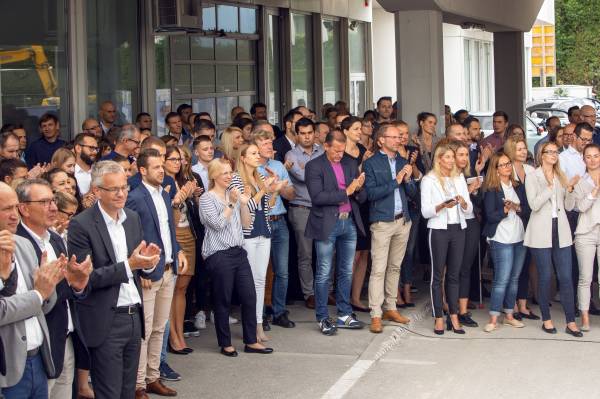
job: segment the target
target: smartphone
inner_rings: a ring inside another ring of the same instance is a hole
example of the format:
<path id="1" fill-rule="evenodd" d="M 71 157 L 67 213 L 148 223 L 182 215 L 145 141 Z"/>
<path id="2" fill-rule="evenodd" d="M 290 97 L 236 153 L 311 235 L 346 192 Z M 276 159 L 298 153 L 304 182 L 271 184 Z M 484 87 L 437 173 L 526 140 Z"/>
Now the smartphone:
<path id="1" fill-rule="evenodd" d="M 473 177 L 470 177 L 466 179 L 467 185 L 469 185 L 477 180 L 480 180 L 480 182 L 483 182 L 483 176 L 477 176 Z"/>
<path id="2" fill-rule="evenodd" d="M 457 200 L 453 198 L 445 201 L 444 200 L 444 204 L 449 204 L 456 201 Z"/>

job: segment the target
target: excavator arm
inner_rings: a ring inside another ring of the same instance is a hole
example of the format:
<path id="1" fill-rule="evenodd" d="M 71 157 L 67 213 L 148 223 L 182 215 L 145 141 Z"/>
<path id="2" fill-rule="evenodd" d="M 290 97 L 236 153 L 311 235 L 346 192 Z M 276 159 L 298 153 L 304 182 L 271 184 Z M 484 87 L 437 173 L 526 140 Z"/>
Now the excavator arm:
<path id="1" fill-rule="evenodd" d="M 38 75 L 47 97 L 55 97 L 57 91 L 58 85 L 50 64 L 49 63 L 42 46 L 37 45 L 33 45 L 29 47 L 17 50 L 10 50 L 0 51 L 0 65 L 25 61 L 30 60 L 34 63 L 36 71 Z"/>

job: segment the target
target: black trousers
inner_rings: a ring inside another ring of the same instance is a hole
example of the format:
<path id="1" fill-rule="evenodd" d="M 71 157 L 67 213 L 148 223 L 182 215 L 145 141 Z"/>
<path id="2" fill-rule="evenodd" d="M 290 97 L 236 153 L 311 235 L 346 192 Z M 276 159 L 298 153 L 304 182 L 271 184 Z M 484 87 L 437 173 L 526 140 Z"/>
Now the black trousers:
<path id="1" fill-rule="evenodd" d="M 480 224 L 476 217 L 472 219 L 466 219 L 467 227 L 465 233 L 465 241 L 464 252 L 459 276 L 459 298 L 469 298 L 471 279 L 471 270 L 479 251 Z"/>
<path id="2" fill-rule="evenodd" d="M 445 278 L 446 292 L 446 298 L 448 305 L 450 314 L 458 314 L 459 275 L 462 263 L 462 255 L 464 250 L 465 244 L 466 231 L 461 228 L 460 224 L 449 224 L 445 230 L 439 229 L 430 229 L 429 234 L 429 242 L 432 273 L 430 287 L 430 291 L 434 318 L 443 317 L 443 306 L 442 283 L 444 275 L 444 268 L 446 268 Z"/>
<path id="3" fill-rule="evenodd" d="M 135 397 L 136 382 L 141 344 L 141 314 L 137 312 L 133 314 L 121 313 L 115 313 L 110 331 L 106 339 L 99 347 L 89 348 L 91 362 L 91 375 L 94 392 L 96 399 L 130 399 Z"/>
<path id="4" fill-rule="evenodd" d="M 256 293 L 251 269 L 247 257 L 246 251 L 240 247 L 235 247 L 220 251 L 206 258 L 206 266 L 211 278 L 214 309 L 214 321 L 219 347 L 226 347 L 231 346 L 231 336 L 229 324 L 229 311 L 234 288 L 241 303 L 243 338 L 245 344 L 253 344 L 257 342 L 256 333 Z"/>

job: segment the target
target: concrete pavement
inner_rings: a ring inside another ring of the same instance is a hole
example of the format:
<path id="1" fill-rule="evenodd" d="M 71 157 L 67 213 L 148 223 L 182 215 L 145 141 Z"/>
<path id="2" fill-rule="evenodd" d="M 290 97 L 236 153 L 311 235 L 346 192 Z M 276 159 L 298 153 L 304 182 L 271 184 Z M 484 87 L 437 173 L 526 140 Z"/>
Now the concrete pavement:
<path id="1" fill-rule="evenodd" d="M 487 310 L 474 310 L 474 317 L 481 327 L 468 329 L 463 337 L 447 331 L 442 337 L 433 336 L 427 289 L 421 289 L 416 308 L 407 314 L 415 319 L 407 329 L 388 324 L 381 335 L 370 334 L 367 328 L 357 331 L 340 330 L 336 336 L 326 337 L 318 331 L 313 312 L 299 304 L 290 307 L 290 318 L 298 324 L 293 330 L 272 326 L 270 345 L 277 351 L 272 355 L 244 354 L 241 339 L 241 326 L 232 326 L 234 344 L 240 353 L 238 358 L 227 358 L 218 352 L 213 324 L 209 323 L 199 338 L 189 338 L 186 343 L 196 350 L 188 356 L 169 355 L 169 364 L 182 375 L 182 381 L 166 384 L 178 390 L 180 398 L 391 398 L 401 397 L 414 398 L 551 398 L 600 397 L 595 383 L 600 376 L 600 366 L 596 354 L 600 348 L 600 318 L 592 317 L 592 330 L 579 340 L 564 333 L 565 323 L 559 304 L 555 303 L 552 310 L 558 334 L 550 336 L 541 330 L 539 321 L 525 321 L 527 327 L 520 329 L 504 326 L 490 334 L 483 332 L 482 327 L 487 319 Z M 358 317 L 367 323 L 369 314 L 361 313 Z M 532 308 L 539 314 L 537 307 Z"/>

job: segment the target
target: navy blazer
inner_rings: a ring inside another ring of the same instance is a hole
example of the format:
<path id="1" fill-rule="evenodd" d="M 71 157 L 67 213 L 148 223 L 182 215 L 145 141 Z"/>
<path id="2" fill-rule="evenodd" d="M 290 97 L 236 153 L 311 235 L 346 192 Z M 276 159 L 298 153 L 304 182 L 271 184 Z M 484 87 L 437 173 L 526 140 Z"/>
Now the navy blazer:
<path id="1" fill-rule="evenodd" d="M 312 204 L 305 232 L 305 237 L 320 240 L 327 240 L 338 219 L 340 205 L 349 200 L 352 210 L 352 215 L 358 231 L 364 237 L 365 232 L 358 205 L 366 200 L 366 190 L 361 190 L 349 198 L 344 190 L 339 189 L 335 174 L 325 153 L 308 162 L 305 167 L 305 180 Z M 357 161 L 345 156 L 341 161 L 345 179 L 346 186 L 350 185 L 353 180 L 359 176 Z"/>
<path id="2" fill-rule="evenodd" d="M 381 221 L 386 222 L 394 221 L 394 190 L 399 189 L 400 196 L 402 204 L 403 217 L 406 222 L 411 221 L 411 215 L 407 199 L 407 195 L 414 199 L 418 195 L 418 191 L 415 183 L 412 179 L 407 183 L 398 184 L 395 178 L 392 178 L 388 156 L 380 151 L 377 151 L 374 155 L 367 159 L 363 164 L 363 170 L 366 176 L 365 187 L 370 204 L 369 211 L 370 222 L 372 223 Z M 409 162 L 397 153 L 396 153 L 395 176 Z"/>
<path id="3" fill-rule="evenodd" d="M 82 295 L 76 295 L 64 279 L 56 286 L 57 299 L 56 304 L 50 312 L 46 315 L 46 319 L 49 333 L 52 358 L 55 366 L 55 375 L 49 376 L 49 378 L 58 378 L 62 372 L 63 366 L 66 341 L 68 333 L 68 312 L 67 301 L 70 307 L 75 336 L 74 339 L 79 339 L 82 345 L 78 345 L 77 348 L 82 348 L 87 353 L 76 353 L 77 358 L 86 358 L 88 355 L 87 350 L 76 310 L 75 299 L 83 299 L 90 289 L 89 283 Z M 50 242 L 56 255 L 64 254 L 67 255 L 67 251 L 61 237 L 56 233 L 49 230 L 50 238 Z M 30 241 L 35 251 L 38 261 L 41 259 L 42 251 L 35 240 L 23 226 L 22 223 L 19 223 L 16 234 Z"/>
<path id="4" fill-rule="evenodd" d="M 285 156 L 292 148 L 284 132 L 282 136 L 273 141 L 273 147 L 275 151 L 275 159 L 285 164 Z"/>
<path id="5" fill-rule="evenodd" d="M 155 281 L 161 280 L 163 275 L 165 266 L 165 249 L 160 232 L 160 226 L 157 212 L 150 193 L 144 184 L 139 184 L 136 189 L 129 193 L 126 203 L 126 207 L 138 213 L 143 227 L 143 239 L 148 244 L 153 243 L 159 246 L 161 250 L 160 259 L 156 267 L 152 272 L 140 276 Z M 168 219 L 172 248 L 172 253 L 173 263 L 172 272 L 177 275 L 179 245 L 176 240 L 175 233 L 175 228 L 172 209 L 169 195 L 162 189 L 162 197 L 167 209 Z"/>
<path id="6" fill-rule="evenodd" d="M 488 238 L 492 238 L 496 233 L 497 228 L 499 224 L 508 214 L 504 212 L 504 193 L 502 189 L 491 191 L 486 191 L 484 195 L 484 201 L 485 223 L 482 231 L 482 235 Z M 520 201 L 521 212 L 517 213 L 523 222 L 523 227 L 526 228 L 531 211 L 528 203 L 524 184 L 520 184 L 515 187 L 515 190 Z"/>
<path id="7" fill-rule="evenodd" d="M 169 192 L 169 196 L 171 201 L 173 200 L 177 192 L 175 181 L 173 178 L 165 174 L 162 185 L 163 188 L 170 187 Z M 134 190 L 141 184 L 142 180 L 141 174 L 137 173 L 129 178 L 127 182 L 130 187 L 130 191 Z"/>

